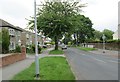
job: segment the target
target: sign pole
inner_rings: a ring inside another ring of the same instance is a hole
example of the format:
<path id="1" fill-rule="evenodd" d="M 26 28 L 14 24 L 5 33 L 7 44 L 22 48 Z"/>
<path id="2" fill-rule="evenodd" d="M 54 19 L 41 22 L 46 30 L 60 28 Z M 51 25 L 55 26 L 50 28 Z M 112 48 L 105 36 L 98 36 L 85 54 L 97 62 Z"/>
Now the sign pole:
<path id="1" fill-rule="evenodd" d="M 104 33 L 102 39 L 103 37 L 103 53 L 105 53 L 105 36 Z"/>

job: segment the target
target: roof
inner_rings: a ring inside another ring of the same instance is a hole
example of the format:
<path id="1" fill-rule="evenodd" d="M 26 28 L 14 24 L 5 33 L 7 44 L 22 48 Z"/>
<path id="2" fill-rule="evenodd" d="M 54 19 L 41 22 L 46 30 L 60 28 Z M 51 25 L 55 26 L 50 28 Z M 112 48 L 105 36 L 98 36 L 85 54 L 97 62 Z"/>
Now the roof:
<path id="1" fill-rule="evenodd" d="M 7 27 L 15 29 L 21 31 L 23 31 L 23 29 L 17 26 L 15 26 L 1 19 L 0 20 L 0 27 Z"/>

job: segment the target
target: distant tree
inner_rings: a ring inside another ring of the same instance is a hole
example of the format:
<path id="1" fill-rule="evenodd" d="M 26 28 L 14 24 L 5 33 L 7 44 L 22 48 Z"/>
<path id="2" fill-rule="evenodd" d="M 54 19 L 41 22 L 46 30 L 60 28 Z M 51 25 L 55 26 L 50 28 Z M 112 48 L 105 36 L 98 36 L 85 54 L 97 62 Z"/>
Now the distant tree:
<path id="1" fill-rule="evenodd" d="M 110 30 L 106 29 L 104 29 L 102 33 L 105 35 L 107 41 L 108 40 L 113 39 L 113 36 L 114 32 Z"/>
<path id="2" fill-rule="evenodd" d="M 81 43 L 87 41 L 84 39 L 88 39 L 93 38 L 94 34 L 93 33 L 94 29 L 92 28 L 92 24 L 93 25 L 91 20 L 87 17 L 86 17 L 83 15 L 79 15 L 81 14 L 77 15 L 78 16 L 74 17 L 76 21 L 77 20 L 74 24 L 74 25 L 76 28 L 74 31 L 74 35 L 75 33 L 74 38 L 76 36 L 77 45 L 79 43 Z"/>
<path id="3" fill-rule="evenodd" d="M 6 28 L 2 28 L 2 53 L 4 54 L 9 52 L 9 46 L 10 42 L 9 33 L 7 29 Z"/>
<path id="4" fill-rule="evenodd" d="M 92 33 L 94 33 L 94 40 L 98 41 L 102 39 L 101 38 L 103 34 L 103 33 L 97 30 L 96 30 Z"/>
<path id="5" fill-rule="evenodd" d="M 63 43 L 66 44 L 68 44 L 68 42 L 72 41 L 72 38 L 70 33 L 68 33 L 64 35 Z"/>

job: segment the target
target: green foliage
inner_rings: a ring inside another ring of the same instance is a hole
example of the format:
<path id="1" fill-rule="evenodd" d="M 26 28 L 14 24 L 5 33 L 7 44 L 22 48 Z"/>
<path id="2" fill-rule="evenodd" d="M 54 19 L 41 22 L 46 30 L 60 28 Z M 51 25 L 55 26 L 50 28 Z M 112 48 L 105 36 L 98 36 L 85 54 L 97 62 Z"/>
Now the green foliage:
<path id="1" fill-rule="evenodd" d="M 59 39 L 61 39 L 66 32 L 71 32 L 72 29 L 73 31 L 74 25 L 73 27 L 74 21 L 73 19 L 74 17 L 81 9 L 81 7 L 84 7 L 84 5 L 77 5 L 80 3 L 76 2 L 72 3 L 71 4 L 67 2 L 46 2 L 41 10 L 41 7 L 38 12 L 37 21 L 38 19 L 37 24 L 39 33 L 42 29 L 42 31 L 44 34 L 44 35 L 53 39 L 55 43 L 55 50 L 58 50 L 58 43 Z M 29 25 L 33 24 L 31 25 L 33 26 L 34 20 L 30 20 Z M 33 29 L 33 27 L 29 27 L 31 28 L 29 29 Z"/>
<path id="2" fill-rule="evenodd" d="M 40 80 L 75 80 L 75 77 L 72 72 L 69 65 L 68 64 L 68 63 L 64 57 L 46 57 L 42 58 L 38 61 L 40 61 L 39 65 L 40 63 Z M 20 80 L 34 80 L 34 77 L 33 77 L 35 74 L 35 63 L 34 63 L 32 64 L 31 65 L 31 66 L 22 71 L 14 76 L 12 79 L 13 80 L 17 80 L 15 81 Z"/>
<path id="3" fill-rule="evenodd" d="M 116 42 L 119 43 L 120 41 L 120 40 L 108 40 L 105 42 L 110 43 Z"/>
<path id="4" fill-rule="evenodd" d="M 29 53 L 34 53 L 33 48 L 32 50 L 32 45 L 27 45 L 26 48 L 26 52 Z"/>
<path id="5" fill-rule="evenodd" d="M 95 30 L 94 33 L 94 40 L 99 41 L 101 38 L 103 34 L 103 33 L 97 30 Z"/>
<path id="6" fill-rule="evenodd" d="M 48 53 L 51 54 L 59 55 L 57 54 L 63 54 L 65 53 L 61 50 L 52 50 Z"/>
<path id="7" fill-rule="evenodd" d="M 105 39 L 106 41 L 114 39 L 113 38 L 113 34 L 114 32 L 110 30 L 106 29 L 105 29 L 101 32 L 97 30 L 94 31 L 94 40 L 100 42 L 100 40 L 103 41 L 102 36 L 103 38 L 103 34 L 104 34 L 106 38 Z"/>
<path id="8" fill-rule="evenodd" d="M 21 47 L 18 45 L 16 45 L 16 47 L 15 52 L 19 52 L 20 54 L 21 51 Z"/>
<path id="9" fill-rule="evenodd" d="M 68 46 L 71 46 L 72 44 L 72 42 L 68 42 Z"/>
<path id="10" fill-rule="evenodd" d="M 114 39 L 113 38 L 113 36 L 114 32 L 110 30 L 106 29 L 104 29 L 102 33 L 106 36 L 106 40 Z"/>
<path id="11" fill-rule="evenodd" d="M 68 45 L 68 42 L 72 40 L 71 34 L 70 33 L 66 33 L 64 36 L 64 38 L 62 42 L 67 45 Z"/>
<path id="12" fill-rule="evenodd" d="M 86 39 L 89 39 L 93 37 L 95 35 L 93 33 L 94 29 L 92 28 L 92 24 L 93 25 L 91 20 L 87 17 L 86 17 L 83 15 L 76 15 L 74 18 L 75 22 L 74 23 L 74 27 L 75 27 L 73 31 L 75 33 L 73 33 L 75 40 L 74 39 L 74 44 L 77 44 L 78 46 L 78 44 L 86 41 Z"/>
<path id="13" fill-rule="evenodd" d="M 50 43 L 53 45 L 56 43 L 53 41 Z"/>
<path id="14" fill-rule="evenodd" d="M 31 45 L 27 45 L 27 53 L 35 53 L 35 45 L 33 44 Z M 38 51 L 39 55 L 41 52 L 41 48 L 42 47 L 38 46 Z"/>
<path id="15" fill-rule="evenodd" d="M 4 54 L 9 52 L 9 47 L 10 41 L 8 29 L 4 28 L 2 28 L 2 53 Z"/>
<path id="16" fill-rule="evenodd" d="M 109 43 L 120 43 L 120 40 L 107 40 L 104 42 Z M 103 43 L 103 41 L 101 40 L 94 40 L 92 41 L 87 42 L 89 43 Z"/>
<path id="17" fill-rule="evenodd" d="M 96 50 L 95 48 L 91 48 L 85 47 L 77 47 L 81 50 L 87 51 L 91 51 Z"/>

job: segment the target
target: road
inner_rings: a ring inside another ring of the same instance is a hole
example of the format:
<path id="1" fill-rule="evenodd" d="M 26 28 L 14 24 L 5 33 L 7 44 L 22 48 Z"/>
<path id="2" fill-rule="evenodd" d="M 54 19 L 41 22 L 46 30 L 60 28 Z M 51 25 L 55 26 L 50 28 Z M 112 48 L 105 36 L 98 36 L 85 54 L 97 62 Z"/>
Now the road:
<path id="1" fill-rule="evenodd" d="M 82 51 L 78 49 L 74 48 L 67 48 L 69 49 L 65 50 L 65 55 L 67 59 L 71 66 L 72 70 L 74 73 L 78 81 L 79 80 L 118 80 L 118 59 L 116 58 L 108 57 L 103 55 L 99 55 L 89 52 Z"/>

